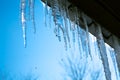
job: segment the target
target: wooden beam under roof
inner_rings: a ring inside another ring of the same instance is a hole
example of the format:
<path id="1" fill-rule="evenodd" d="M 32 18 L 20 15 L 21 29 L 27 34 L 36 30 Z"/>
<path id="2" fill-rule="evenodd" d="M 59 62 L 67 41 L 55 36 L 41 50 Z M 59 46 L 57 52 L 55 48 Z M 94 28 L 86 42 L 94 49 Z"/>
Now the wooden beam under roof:
<path id="1" fill-rule="evenodd" d="M 118 1 L 110 0 L 67 0 L 69 1 L 80 9 L 84 12 L 90 17 L 96 21 L 100 24 L 105 28 L 111 32 L 111 33 L 115 35 L 119 38 L 120 38 L 120 10 L 119 3 Z"/>

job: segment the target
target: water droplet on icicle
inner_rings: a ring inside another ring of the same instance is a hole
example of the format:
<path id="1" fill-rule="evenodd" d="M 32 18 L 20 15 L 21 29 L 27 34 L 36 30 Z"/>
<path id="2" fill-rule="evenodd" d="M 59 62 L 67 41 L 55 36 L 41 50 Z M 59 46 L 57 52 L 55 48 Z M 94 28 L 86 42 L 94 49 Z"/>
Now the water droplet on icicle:
<path id="1" fill-rule="evenodd" d="M 21 19 L 22 27 L 23 37 L 24 43 L 24 47 L 26 47 L 26 25 L 25 12 L 26 4 L 25 0 L 21 0 Z"/>

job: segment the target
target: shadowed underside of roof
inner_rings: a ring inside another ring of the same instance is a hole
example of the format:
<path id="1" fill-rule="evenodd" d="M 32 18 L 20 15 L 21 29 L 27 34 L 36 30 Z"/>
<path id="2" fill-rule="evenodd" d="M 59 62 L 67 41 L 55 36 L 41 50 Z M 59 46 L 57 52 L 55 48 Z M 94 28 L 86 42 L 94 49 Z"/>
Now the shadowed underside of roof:
<path id="1" fill-rule="evenodd" d="M 89 16 L 99 23 L 113 34 L 120 38 L 120 31 L 118 30 L 120 30 L 119 26 L 120 28 L 120 10 L 119 3 L 118 1 L 110 0 L 69 0 L 69 1 L 83 11 Z"/>

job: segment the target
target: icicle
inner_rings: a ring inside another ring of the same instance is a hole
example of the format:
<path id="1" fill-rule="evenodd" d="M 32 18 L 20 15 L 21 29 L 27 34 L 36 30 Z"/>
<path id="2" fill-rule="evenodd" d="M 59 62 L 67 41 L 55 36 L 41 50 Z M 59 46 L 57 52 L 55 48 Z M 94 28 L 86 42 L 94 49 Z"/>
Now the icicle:
<path id="1" fill-rule="evenodd" d="M 44 21 L 46 28 L 47 26 L 47 20 L 48 10 L 48 6 L 47 8 L 48 4 L 48 0 L 45 0 L 45 17 Z"/>
<path id="2" fill-rule="evenodd" d="M 49 12 L 49 25 L 51 29 L 51 18 L 52 14 L 51 16 L 52 10 L 50 7 Z"/>
<path id="3" fill-rule="evenodd" d="M 63 22 L 63 18 L 60 12 L 61 10 L 60 11 L 60 6 L 58 0 L 53 0 L 51 1 L 52 5 L 51 8 L 52 6 L 52 13 L 55 25 L 56 25 L 55 30 L 55 32 L 58 32 L 56 33 L 59 40 L 60 40 L 60 29 L 62 31 L 64 39 L 65 47 L 67 51 L 67 44 L 66 33 L 66 29 L 64 27 Z"/>
<path id="4" fill-rule="evenodd" d="M 75 38 L 76 34 L 75 36 L 76 32 L 75 34 L 76 30 L 77 26 L 76 28 L 77 18 L 79 16 L 75 15 L 77 14 L 77 8 L 75 6 L 71 5 L 69 7 L 69 14 L 68 15 L 71 20 L 70 23 L 70 29 L 72 32 L 73 44 L 75 48 L 75 43 L 76 39 L 75 41 L 76 37 Z"/>
<path id="5" fill-rule="evenodd" d="M 52 13 L 54 20 L 55 25 L 58 25 L 59 24 L 60 26 L 61 22 L 61 16 L 59 10 L 59 5 L 57 0 L 53 0 L 52 3 Z"/>
<path id="6" fill-rule="evenodd" d="M 70 29 L 71 31 L 71 24 L 70 15 L 69 8 L 67 8 L 67 14 L 66 12 L 68 19 L 68 24 L 69 22 Z"/>
<path id="7" fill-rule="evenodd" d="M 119 80 L 119 71 L 117 65 L 117 63 L 114 50 L 110 49 L 110 55 L 112 59 L 114 66 L 115 72 L 117 79 L 118 80 Z"/>
<path id="8" fill-rule="evenodd" d="M 75 47 L 75 30 L 72 31 L 72 33 L 73 43 L 74 49 Z"/>
<path id="9" fill-rule="evenodd" d="M 68 6 L 66 6 L 66 11 L 65 9 L 66 13 L 66 18 L 68 18 L 67 22 L 67 33 L 69 45 L 69 47 L 71 47 L 71 43 L 69 34 L 69 30 L 68 29 L 70 29 L 71 24 L 70 23 L 69 13 Z M 69 25 L 69 26 L 68 27 L 68 25 Z"/>
<path id="10" fill-rule="evenodd" d="M 45 13 L 48 14 L 48 6 L 47 8 L 48 4 L 48 0 L 45 0 Z"/>
<path id="11" fill-rule="evenodd" d="M 65 34 L 63 34 L 65 46 L 65 50 L 67 50 L 67 42 Z"/>
<path id="12" fill-rule="evenodd" d="M 66 4 L 65 5 L 63 8 L 63 10 L 64 14 L 63 12 L 64 22 L 66 35 L 69 45 L 69 47 L 71 47 L 70 43 L 70 39 L 68 29 L 68 23 L 67 18 L 68 8 Z M 66 2 L 66 0 L 65 0 L 65 4 Z"/>
<path id="13" fill-rule="evenodd" d="M 71 32 L 73 30 L 75 30 L 75 26 L 76 22 L 75 23 L 76 19 L 75 21 L 76 17 L 76 7 L 72 5 L 70 5 L 69 8 L 69 12 L 68 16 L 71 21 L 70 22 L 70 28 Z"/>
<path id="14" fill-rule="evenodd" d="M 34 13 L 34 7 L 35 1 L 33 0 L 29 0 L 29 7 L 30 11 L 29 12 L 30 20 L 32 21 L 33 25 L 34 33 L 36 33 L 35 21 L 34 16 L 35 16 Z"/>
<path id="15" fill-rule="evenodd" d="M 85 16 L 85 14 L 83 12 L 82 15 L 84 23 L 86 30 L 86 41 L 88 52 L 92 60 L 91 49 L 90 45 L 89 32 L 87 22 Z"/>
<path id="16" fill-rule="evenodd" d="M 77 36 L 78 40 L 78 45 L 80 54 L 84 52 L 83 51 L 81 39 L 81 33 L 80 35 L 81 31 L 80 24 L 79 25 L 79 20 L 80 14 L 77 8 L 75 8 L 76 16 L 75 17 L 75 21 L 77 25 L 77 30 L 78 38 Z"/>
<path id="17" fill-rule="evenodd" d="M 77 30 L 78 38 L 77 36 L 78 40 L 78 44 L 80 55 L 82 53 L 81 50 L 81 44 L 80 40 L 81 42 L 80 37 L 79 27 L 77 25 Z"/>
<path id="18" fill-rule="evenodd" d="M 60 25 L 56 25 L 56 28 L 55 26 L 54 31 L 57 38 L 58 36 L 58 40 L 61 41 L 60 30 Z M 59 26 L 59 27 L 58 28 L 58 26 Z"/>
<path id="19" fill-rule="evenodd" d="M 78 37 L 78 45 L 80 54 L 84 53 L 83 52 L 82 44 L 81 40 L 80 27 L 78 25 L 77 29 Z M 81 54 L 80 57 L 81 59 Z"/>
<path id="20" fill-rule="evenodd" d="M 23 35 L 24 43 L 24 47 L 26 47 L 26 25 L 25 12 L 26 3 L 25 0 L 21 0 L 21 19 L 22 27 Z"/>
<path id="21" fill-rule="evenodd" d="M 71 22 L 71 28 L 73 40 L 74 48 L 75 46 L 75 40 L 76 42 L 75 37 L 75 22 Z M 73 14 L 73 16 L 74 16 L 74 15 Z"/>
<path id="22" fill-rule="evenodd" d="M 106 80 L 111 80 L 111 72 L 110 72 L 108 60 L 107 53 L 104 41 L 102 34 L 101 28 L 99 24 L 97 24 L 96 29 L 96 34 L 95 32 L 96 35 L 99 48 L 102 61 L 105 74 Z"/>
<path id="23" fill-rule="evenodd" d="M 65 22 L 66 26 L 65 27 L 66 31 L 66 35 L 69 45 L 69 47 L 71 47 L 70 42 L 69 32 L 68 31 L 67 20 Z"/>

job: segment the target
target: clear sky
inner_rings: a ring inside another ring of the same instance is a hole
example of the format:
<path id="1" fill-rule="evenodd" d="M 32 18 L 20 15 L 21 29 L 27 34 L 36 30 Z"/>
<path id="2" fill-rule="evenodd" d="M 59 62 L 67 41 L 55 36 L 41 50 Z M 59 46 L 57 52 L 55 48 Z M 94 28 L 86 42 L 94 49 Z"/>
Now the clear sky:
<path id="1" fill-rule="evenodd" d="M 44 23 L 45 14 L 45 10 L 40 0 L 35 0 L 35 12 L 36 30 L 36 34 L 33 33 L 33 27 L 30 22 L 28 22 L 27 29 L 27 46 L 28 47 L 24 48 L 22 33 L 22 29 L 20 17 L 20 0 L 11 0 L 13 1 L 7 0 L 0 0 L 0 71 L 11 74 L 12 75 L 20 75 L 35 74 L 35 75 L 40 77 L 41 80 L 63 80 L 62 77 L 63 69 L 59 62 L 63 56 L 65 54 L 69 52 L 65 51 L 64 45 L 64 41 L 63 39 L 60 43 L 59 41 L 55 35 L 54 32 L 54 28 L 53 30 L 54 25 L 52 21 L 51 23 L 51 27 L 50 29 L 49 22 L 48 23 L 46 28 Z M 103 69 L 101 69 L 102 64 L 100 61 L 98 54 L 98 49 L 96 53 L 96 51 L 94 51 L 95 45 L 93 47 L 93 45 L 95 41 L 91 41 L 91 46 L 93 53 L 94 61 L 94 65 L 92 63 L 90 66 L 90 68 L 92 64 L 94 67 L 91 69 L 95 70 L 94 69 L 98 70 L 98 66 L 97 68 L 96 65 L 99 65 L 99 70 L 101 70 L 102 76 L 103 74 Z M 78 52 L 78 50 L 76 48 L 76 52 L 73 53 L 77 54 Z M 115 71 L 114 71 L 113 75 L 113 79 L 114 79 Z M 89 76 L 84 80 L 88 80 Z M 110 54 L 109 51 L 107 51 L 109 54 L 110 55 Z M 110 60 L 112 58 L 109 56 Z M 99 61 L 98 63 L 95 61 Z M 76 45 L 78 46 L 77 42 Z M 112 66 L 111 71 L 113 68 Z M 104 76 L 101 77 L 105 78 L 104 77 Z M 112 64 L 112 59 L 111 62 Z"/>
<path id="2" fill-rule="evenodd" d="M 40 1 L 41 0 L 34 0 L 36 1 L 35 10 L 36 30 L 37 28 L 36 34 L 33 33 L 33 27 L 29 24 L 27 27 L 27 46 L 25 49 L 23 43 L 22 30 L 20 22 L 20 0 L 12 0 L 14 1 L 6 0 L 1 0 L 0 3 L 0 69 L 5 72 L 7 72 L 14 75 L 15 74 L 20 74 L 25 75 L 31 73 L 35 73 L 35 74 L 40 76 L 41 78 L 41 80 L 56 80 L 52 78 L 57 78 L 59 75 L 60 70 L 59 61 L 61 54 L 65 52 L 63 49 L 64 49 L 64 44 L 59 42 L 57 38 L 56 38 L 52 28 L 46 27 L 45 28 L 44 21 L 44 11 L 45 13 L 43 6 Z M 52 77 L 55 75 L 56 73 L 56 77 Z M 50 75 L 47 75 L 48 74 Z"/>

